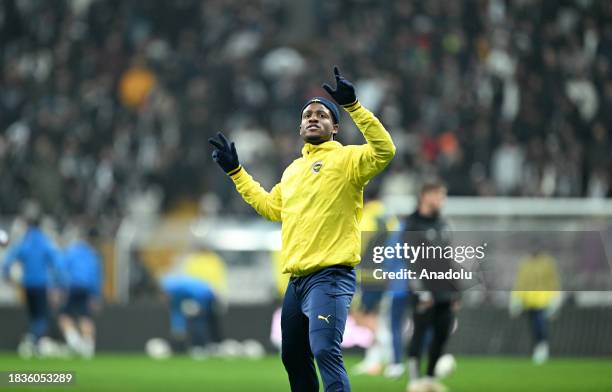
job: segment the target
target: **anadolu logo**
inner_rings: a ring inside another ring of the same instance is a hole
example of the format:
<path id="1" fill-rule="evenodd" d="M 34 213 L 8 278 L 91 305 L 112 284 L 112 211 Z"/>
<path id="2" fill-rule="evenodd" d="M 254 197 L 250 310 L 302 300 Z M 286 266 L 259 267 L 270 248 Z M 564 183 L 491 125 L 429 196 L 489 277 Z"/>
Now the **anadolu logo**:
<path id="1" fill-rule="evenodd" d="M 321 161 L 317 161 L 312 165 L 312 169 L 314 173 L 318 173 L 321 169 L 323 165 L 323 162 Z"/>

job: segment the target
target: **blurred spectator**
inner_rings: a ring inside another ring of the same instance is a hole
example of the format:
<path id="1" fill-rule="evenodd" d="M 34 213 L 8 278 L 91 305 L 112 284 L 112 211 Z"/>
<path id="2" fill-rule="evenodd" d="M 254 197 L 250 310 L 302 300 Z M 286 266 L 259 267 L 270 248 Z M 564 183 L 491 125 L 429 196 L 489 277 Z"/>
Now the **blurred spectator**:
<path id="1" fill-rule="evenodd" d="M 141 60 L 136 59 L 131 67 L 123 73 L 119 82 L 120 97 L 123 105 L 132 109 L 137 109 L 143 106 L 145 103 L 155 85 L 155 76 L 143 65 Z"/>
<path id="2" fill-rule="evenodd" d="M 493 153 L 491 170 L 497 193 L 501 195 L 514 195 L 518 193 L 521 182 L 521 178 L 524 172 L 524 154 L 520 145 L 518 145 L 513 135 L 509 133 L 505 135 L 501 145 L 496 148 Z"/>

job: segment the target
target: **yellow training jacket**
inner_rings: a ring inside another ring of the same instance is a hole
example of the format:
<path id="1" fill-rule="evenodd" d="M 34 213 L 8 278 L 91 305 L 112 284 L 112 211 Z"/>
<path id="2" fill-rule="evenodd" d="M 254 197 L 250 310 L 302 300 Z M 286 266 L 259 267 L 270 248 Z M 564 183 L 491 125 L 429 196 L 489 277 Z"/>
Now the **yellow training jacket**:
<path id="1" fill-rule="evenodd" d="M 554 259 L 550 256 L 546 254 L 539 254 L 527 258 L 521 261 L 516 279 L 512 296 L 520 299 L 523 307 L 529 309 L 542 309 L 548 307 L 559 295 L 560 285 L 558 273 Z"/>
<path id="2" fill-rule="evenodd" d="M 359 227 L 363 206 L 363 189 L 367 182 L 386 167 L 395 154 L 395 147 L 388 132 L 373 114 L 357 102 L 345 108 L 365 137 L 367 144 L 343 146 L 338 141 L 330 141 L 317 145 L 306 143 L 302 150 L 302 157 L 297 159 L 285 169 L 280 182 L 268 193 L 242 167 L 229 174 L 239 193 L 259 214 L 270 220 L 282 222 L 282 271 L 297 276 L 307 275 L 325 267 L 336 265 L 356 266 L 360 261 L 361 243 Z"/>

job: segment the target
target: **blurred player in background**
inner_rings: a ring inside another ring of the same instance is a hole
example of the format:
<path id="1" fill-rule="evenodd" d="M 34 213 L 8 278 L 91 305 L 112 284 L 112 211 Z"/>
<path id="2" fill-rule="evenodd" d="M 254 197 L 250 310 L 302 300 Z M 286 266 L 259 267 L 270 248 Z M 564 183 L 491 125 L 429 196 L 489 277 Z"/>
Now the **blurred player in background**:
<path id="1" fill-rule="evenodd" d="M 403 362 L 403 356 L 405 348 L 404 336 L 404 327 L 410 294 L 409 282 L 401 279 L 394 279 L 389 281 L 387 291 L 390 298 L 390 310 L 389 321 L 392 349 L 391 362 L 385 367 L 384 376 L 391 378 L 396 378 L 402 376 L 405 371 L 405 366 Z M 406 222 L 403 220 L 388 239 L 388 245 L 393 247 L 402 242 Z M 385 262 L 387 266 L 384 268 L 390 272 L 397 271 L 406 267 L 403 260 L 390 259 Z"/>
<path id="2" fill-rule="evenodd" d="M 323 86 L 333 99 L 347 111 L 368 142 L 363 145 L 343 146 L 333 138 L 339 130 L 340 113 L 335 104 L 325 98 L 317 97 L 309 100 L 302 109 L 299 133 L 305 143 L 302 152 L 302 156 L 286 168 L 280 182 L 267 193 L 240 165 L 234 144 L 219 133 L 219 140 L 209 140 L 214 147 L 213 158 L 233 180 L 239 193 L 258 213 L 270 220 L 282 222 L 282 244 L 283 272 L 292 274 L 284 299 L 281 319 L 282 339 L 282 360 L 288 375 L 292 391 L 319 391 L 319 383 L 313 358 L 316 360 L 326 391 L 349 391 L 350 387 L 341 352 L 341 342 L 356 282 L 354 266 L 359 263 L 361 247 L 359 227 L 363 206 L 363 190 L 368 181 L 385 168 L 394 156 L 395 148 L 390 136 L 376 117 L 358 102 L 353 85 L 341 76 L 337 66 L 334 70 L 337 87 Z"/>
<path id="3" fill-rule="evenodd" d="M 205 347 L 211 343 L 219 341 L 217 298 L 212 287 L 203 280 L 183 274 L 165 276 L 161 282 L 161 289 L 167 298 L 170 311 L 171 343 L 173 351 L 182 352 L 188 349 L 193 356 L 205 355 Z"/>
<path id="4" fill-rule="evenodd" d="M 366 259 L 373 254 L 372 247 L 385 244 L 389 233 L 397 224 L 397 220 L 387 215 L 384 204 L 378 197 L 379 188 L 373 184 L 369 184 L 364 193 L 365 204 L 363 210 L 363 215 L 360 226 L 364 251 L 362 255 L 362 262 L 358 271 L 359 293 L 356 307 L 350 311 L 357 324 L 368 328 L 375 337 L 372 345 L 366 349 L 364 360 L 356 365 L 354 371 L 358 374 L 378 375 L 383 371 L 384 364 L 390 361 L 391 341 L 390 333 L 387 320 L 388 312 L 381 312 L 381 303 L 386 292 L 386 282 L 373 278 L 373 269 L 379 266 Z"/>
<path id="5" fill-rule="evenodd" d="M 72 351 L 86 358 L 92 358 L 95 352 L 95 337 L 96 333 L 95 326 L 92 316 L 92 312 L 100 307 L 102 299 L 101 294 L 103 277 L 100 257 L 90 243 L 93 233 L 89 232 L 86 236 L 82 228 L 76 228 L 75 237 L 64 251 L 63 262 L 64 275 L 66 279 L 66 302 L 59 315 L 59 324 L 66 341 Z"/>
<path id="6" fill-rule="evenodd" d="M 458 294 L 452 282 L 442 281 L 424 280 L 411 281 L 413 294 L 412 301 L 413 307 L 412 311 L 413 333 L 408 352 L 408 367 L 410 379 L 407 390 L 411 392 L 426 391 L 444 391 L 445 387 L 434 379 L 434 370 L 437 362 L 443 352 L 451 331 L 459 301 Z M 445 246 L 450 243 L 448 222 L 440 215 L 448 192 L 442 183 L 436 182 L 431 182 L 423 185 L 419 193 L 417 209 L 412 215 L 408 216 L 403 225 L 405 232 L 403 241 L 411 245 L 440 246 Z M 452 260 L 443 259 L 433 260 L 418 260 L 413 264 L 420 276 L 418 269 L 426 267 L 430 270 L 448 270 L 452 265 Z M 429 360 L 427 365 L 426 376 L 422 377 L 420 361 L 422 351 L 426 346 L 426 341 L 428 334 L 432 334 L 429 344 Z"/>
<path id="7" fill-rule="evenodd" d="M 199 279 L 208 284 L 214 292 L 218 301 L 223 301 L 227 292 L 227 268 L 224 260 L 205 243 L 200 239 L 192 245 L 192 251 L 189 252 L 182 261 L 180 269 L 185 274 L 191 277 Z"/>
<path id="8" fill-rule="evenodd" d="M 25 290 L 26 303 L 29 317 L 29 324 L 28 333 L 20 345 L 26 351 L 22 352 L 28 356 L 39 351 L 38 345 L 42 337 L 46 335 L 49 327 L 49 312 L 48 289 L 62 280 L 62 271 L 59 251 L 39 226 L 41 213 L 37 205 L 32 204 L 26 207 L 25 216 L 27 229 L 20 241 L 8 249 L 2 268 L 2 275 L 6 280 L 11 280 L 11 269 L 14 263 L 20 263 L 22 271 L 21 284 Z"/>
<path id="9" fill-rule="evenodd" d="M 510 316 L 515 317 L 524 311 L 528 318 L 533 339 L 533 350 L 532 359 L 535 364 L 541 364 L 547 361 L 549 357 L 548 330 L 548 320 L 559 311 L 562 300 L 560 289 L 559 277 L 555 261 L 549 254 L 537 248 L 533 253 L 520 262 L 518 271 L 510 301 Z"/>

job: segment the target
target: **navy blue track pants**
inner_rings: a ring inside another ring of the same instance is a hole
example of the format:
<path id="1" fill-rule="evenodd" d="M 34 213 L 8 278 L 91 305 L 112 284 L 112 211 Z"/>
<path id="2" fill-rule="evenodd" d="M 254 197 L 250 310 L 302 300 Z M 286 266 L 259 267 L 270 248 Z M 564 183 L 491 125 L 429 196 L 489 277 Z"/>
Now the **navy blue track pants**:
<path id="1" fill-rule="evenodd" d="M 304 277 L 292 277 L 289 282 L 283 303 L 281 320 L 282 340 L 282 360 L 288 375 L 292 392 L 313 392 L 320 390 L 314 362 L 316 360 L 326 392 L 342 392 L 351 391 L 341 352 L 341 344 L 350 305 L 356 286 L 356 277 L 354 269 L 350 267 L 337 266 L 326 268 Z"/>

